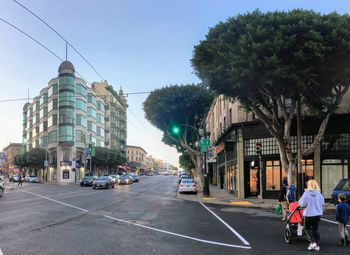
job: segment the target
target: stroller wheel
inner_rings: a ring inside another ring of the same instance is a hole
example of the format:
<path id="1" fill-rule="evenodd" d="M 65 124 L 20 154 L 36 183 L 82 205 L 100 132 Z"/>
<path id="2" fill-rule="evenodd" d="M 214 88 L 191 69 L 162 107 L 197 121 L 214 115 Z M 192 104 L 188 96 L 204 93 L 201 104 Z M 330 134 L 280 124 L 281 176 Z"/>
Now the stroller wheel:
<path id="1" fill-rule="evenodd" d="M 286 243 L 290 244 L 292 241 L 292 233 L 289 227 L 286 227 L 284 234 L 284 239 Z"/>

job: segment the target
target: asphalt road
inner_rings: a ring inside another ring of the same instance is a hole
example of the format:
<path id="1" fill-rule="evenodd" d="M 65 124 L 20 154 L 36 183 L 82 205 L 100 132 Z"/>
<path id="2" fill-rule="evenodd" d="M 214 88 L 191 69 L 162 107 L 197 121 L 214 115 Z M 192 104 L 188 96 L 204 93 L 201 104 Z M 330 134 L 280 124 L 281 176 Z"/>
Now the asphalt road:
<path id="1" fill-rule="evenodd" d="M 24 183 L 23 187 L 14 186 L 12 190 L 7 190 L 5 196 L 0 199 L 0 255 L 21 254 L 139 254 L 224 254 L 305 254 L 308 243 L 302 238 L 291 245 L 286 244 L 283 239 L 284 224 L 271 212 L 261 210 L 223 206 L 180 200 L 176 198 L 177 186 L 177 178 L 170 176 L 141 177 L 141 181 L 130 186 L 117 186 L 113 189 L 105 190 L 98 190 L 73 184 L 61 185 Z M 334 254 L 347 253 L 350 248 L 337 247 L 337 225 L 323 221 L 320 227 L 321 233 L 321 254 Z M 332 219 L 332 214 L 325 217 Z"/>

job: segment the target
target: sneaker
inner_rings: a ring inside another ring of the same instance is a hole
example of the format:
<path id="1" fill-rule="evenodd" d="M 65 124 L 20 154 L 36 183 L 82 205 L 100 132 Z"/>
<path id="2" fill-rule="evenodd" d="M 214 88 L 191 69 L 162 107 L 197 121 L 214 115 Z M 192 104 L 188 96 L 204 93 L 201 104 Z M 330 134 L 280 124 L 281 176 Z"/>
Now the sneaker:
<path id="1" fill-rule="evenodd" d="M 320 250 L 320 246 L 316 246 L 313 250 L 318 251 Z"/>
<path id="2" fill-rule="evenodd" d="M 307 249 L 309 250 L 313 250 L 317 247 L 318 247 L 316 243 L 310 243 L 310 244 Z"/>

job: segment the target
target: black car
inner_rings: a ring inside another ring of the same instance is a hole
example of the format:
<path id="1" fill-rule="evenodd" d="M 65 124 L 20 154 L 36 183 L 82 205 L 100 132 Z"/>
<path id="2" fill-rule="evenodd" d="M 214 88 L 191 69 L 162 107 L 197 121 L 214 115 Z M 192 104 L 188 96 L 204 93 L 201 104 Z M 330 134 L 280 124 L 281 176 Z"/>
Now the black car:
<path id="1" fill-rule="evenodd" d="M 85 176 L 85 177 L 81 179 L 80 184 L 81 187 L 88 186 L 92 186 L 93 181 L 97 179 L 99 177 L 95 176 Z"/>
<path id="2" fill-rule="evenodd" d="M 132 184 L 133 182 L 132 178 L 127 174 L 122 174 L 118 179 L 118 184 Z"/>
<path id="3" fill-rule="evenodd" d="M 93 189 L 98 188 L 103 188 L 107 189 L 110 188 L 114 188 L 114 183 L 113 179 L 109 176 L 101 176 L 94 180 L 93 179 L 92 185 Z"/>

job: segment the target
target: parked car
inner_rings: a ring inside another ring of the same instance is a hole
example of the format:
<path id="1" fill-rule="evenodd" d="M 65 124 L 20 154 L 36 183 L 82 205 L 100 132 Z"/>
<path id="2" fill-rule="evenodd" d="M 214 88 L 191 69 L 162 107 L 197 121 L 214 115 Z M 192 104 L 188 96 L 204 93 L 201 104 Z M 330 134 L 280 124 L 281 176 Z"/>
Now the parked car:
<path id="1" fill-rule="evenodd" d="M 28 182 L 31 183 L 39 183 L 38 178 L 35 176 L 29 176 Z"/>
<path id="2" fill-rule="evenodd" d="M 185 193 L 193 193 L 197 194 L 198 192 L 196 182 L 192 179 L 185 179 L 185 178 L 181 180 L 179 187 L 179 192 L 180 194 Z"/>
<path id="3" fill-rule="evenodd" d="M 119 185 L 124 184 L 132 184 L 133 182 L 131 176 L 127 174 L 125 174 L 121 175 L 118 179 L 118 183 Z"/>
<path id="4" fill-rule="evenodd" d="M 133 173 L 131 173 L 130 176 L 133 182 L 139 182 L 139 178 L 137 174 Z"/>
<path id="5" fill-rule="evenodd" d="M 336 205 L 338 202 L 338 196 L 341 192 L 342 193 L 346 194 L 347 198 L 347 200 L 350 204 L 350 178 L 346 179 L 341 179 L 335 187 L 331 195 L 332 199 L 332 200 Z"/>
<path id="6" fill-rule="evenodd" d="M 2 197 L 4 192 L 4 179 L 0 178 L 0 197 Z"/>
<path id="7" fill-rule="evenodd" d="M 119 177 L 119 175 L 111 175 L 109 176 L 113 179 L 114 183 L 117 183 L 117 181 Z"/>
<path id="8" fill-rule="evenodd" d="M 114 188 L 114 182 L 110 176 L 101 176 L 92 181 L 92 187 L 93 189 L 98 188 L 103 188 L 107 189 L 110 188 Z"/>
<path id="9" fill-rule="evenodd" d="M 181 183 L 182 179 L 189 179 L 189 175 L 185 174 L 181 174 L 179 178 L 179 185 Z"/>
<path id="10" fill-rule="evenodd" d="M 10 176 L 9 179 L 10 182 L 19 182 L 19 178 L 21 178 L 17 175 L 12 175 L 14 176 Z"/>
<path id="11" fill-rule="evenodd" d="M 81 179 L 80 184 L 81 187 L 88 186 L 92 186 L 93 181 L 97 179 L 99 177 L 95 176 L 92 176 L 88 175 L 90 176 L 85 176 L 85 177 Z"/>

